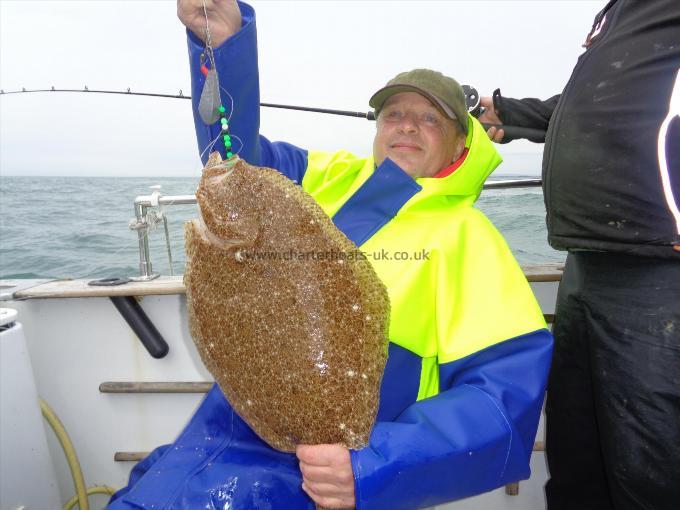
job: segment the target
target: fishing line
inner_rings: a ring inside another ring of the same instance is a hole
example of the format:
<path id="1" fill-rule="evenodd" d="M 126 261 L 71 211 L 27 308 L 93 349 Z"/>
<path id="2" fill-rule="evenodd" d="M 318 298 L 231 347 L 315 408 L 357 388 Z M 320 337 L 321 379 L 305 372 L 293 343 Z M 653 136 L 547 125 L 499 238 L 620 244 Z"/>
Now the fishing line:
<path id="1" fill-rule="evenodd" d="M 81 276 L 73 277 L 68 277 L 74 279 L 86 279 L 92 277 L 96 267 L 101 266 L 104 268 L 107 267 L 101 263 L 93 263 L 86 267 Z M 119 253 L 124 250 L 131 249 L 130 247 L 133 246 L 138 245 L 139 241 L 139 236 L 134 241 L 126 242 L 118 249 L 109 255 L 110 259 Z M 157 225 L 154 221 L 148 224 L 148 225 L 142 239 L 146 240 L 150 240 L 150 234 L 157 231 Z M 163 206 L 171 206 L 175 204 L 175 201 L 171 201 Z M 100 230 L 91 229 L 91 233 L 101 233 Z M 137 277 L 139 275 L 133 275 L 131 278 Z"/>
<path id="2" fill-rule="evenodd" d="M 82 272 L 80 276 L 70 277 L 65 277 L 60 279 L 88 279 L 93 277 L 96 270 L 99 268 L 105 269 L 107 266 L 102 262 L 98 262 L 88 265 Z M 109 257 L 113 257 L 122 251 L 127 249 L 131 249 L 131 246 L 138 244 L 138 238 L 133 242 L 125 243 L 118 249 L 112 253 L 111 253 Z M 144 234 L 144 238 L 148 238 L 150 232 L 148 231 Z"/>
<path id="3" fill-rule="evenodd" d="M 229 92 L 223 87 L 220 84 L 220 89 L 226 93 L 230 100 L 230 113 L 228 119 L 228 121 L 230 121 L 234 111 L 234 102 L 233 98 Z"/>
<path id="4" fill-rule="evenodd" d="M 215 73 L 218 78 L 218 84 L 219 82 L 219 78 L 217 75 L 217 70 L 215 61 L 214 56 L 214 52 L 212 47 L 210 30 L 209 27 L 209 23 L 206 4 L 205 0 L 203 0 L 203 7 L 204 15 L 206 23 L 206 47 L 208 51 L 208 56 L 210 60 L 212 68 L 214 69 Z"/>
<path id="5" fill-rule="evenodd" d="M 221 133 L 217 133 L 219 134 L 210 142 L 208 144 L 200 154 L 198 157 L 202 159 L 206 152 L 209 152 L 214 146 L 217 141 L 221 135 Z"/>
<path id="6" fill-rule="evenodd" d="M 205 20 L 205 49 L 200 56 L 200 70 L 205 78 L 198 105 L 198 112 L 201 119 L 207 126 L 211 126 L 219 120 L 220 124 L 219 128 L 221 137 L 224 143 L 226 160 L 231 159 L 234 155 L 229 125 L 234 109 L 233 97 L 220 85 L 216 62 L 213 49 L 206 0 L 202 1 Z M 222 102 L 222 97 L 220 90 L 224 91 L 230 99 L 230 108 L 228 113 Z M 206 54 L 210 69 L 206 65 Z M 216 141 L 210 144 L 214 147 Z"/>
<path id="7" fill-rule="evenodd" d="M 85 279 L 93 275 L 93 268 L 102 265 L 99 263 L 92 263 L 83 270 L 83 274 L 80 276 L 73 276 L 59 277 L 54 279 L 49 281 L 55 281 L 67 279 Z M 114 257 L 122 251 L 130 248 L 130 246 L 138 245 L 138 237 L 133 241 L 123 242 L 123 245 L 109 255 L 109 257 Z M 83 229 L 78 230 L 79 233 L 86 234 L 102 234 L 101 228 L 93 227 L 95 228 Z M 155 231 L 156 229 L 155 225 L 149 228 L 143 237 L 147 238 L 152 230 Z M 109 238 L 112 236 L 107 236 L 105 237 Z"/>
<path id="8" fill-rule="evenodd" d="M 222 134 L 223 133 L 219 133 L 204 149 L 198 157 L 202 159 L 206 152 L 210 152 L 219 139 Z M 244 147 L 243 141 L 235 134 L 230 134 L 231 138 L 239 141 L 240 147 L 238 151 L 233 152 L 233 156 L 237 156 Z"/>
<path id="9" fill-rule="evenodd" d="M 220 85 L 220 89 L 229 97 L 230 103 L 230 111 L 229 115 L 227 119 L 227 123 L 229 123 L 233 115 L 234 109 L 234 101 L 232 96 L 225 88 Z M 200 154 L 198 157 L 202 159 L 206 152 L 206 151 L 210 152 L 222 134 L 221 131 L 206 147 Z M 240 142 L 241 146 L 238 151 L 232 153 L 237 156 L 243 148 L 244 145 L 242 140 L 236 134 L 230 134 L 231 138 L 235 138 Z"/>

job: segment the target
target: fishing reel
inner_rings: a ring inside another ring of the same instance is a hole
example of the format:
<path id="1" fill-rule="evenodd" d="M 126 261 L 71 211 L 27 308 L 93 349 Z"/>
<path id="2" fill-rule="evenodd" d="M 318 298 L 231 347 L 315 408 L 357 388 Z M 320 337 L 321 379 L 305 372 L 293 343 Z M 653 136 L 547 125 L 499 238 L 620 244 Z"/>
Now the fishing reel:
<path id="1" fill-rule="evenodd" d="M 469 85 L 461 85 L 466 98 L 466 102 L 468 113 L 474 117 L 477 118 L 482 114 L 484 110 L 481 105 L 481 98 L 475 88 Z"/>

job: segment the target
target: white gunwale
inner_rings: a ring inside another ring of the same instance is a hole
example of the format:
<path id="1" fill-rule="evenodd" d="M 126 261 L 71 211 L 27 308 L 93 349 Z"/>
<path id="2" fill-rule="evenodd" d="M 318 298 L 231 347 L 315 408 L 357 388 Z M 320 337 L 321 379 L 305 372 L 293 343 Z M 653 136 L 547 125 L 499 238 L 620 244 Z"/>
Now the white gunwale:
<path id="1" fill-rule="evenodd" d="M 80 279 L 74 280 L 67 279 L 51 281 L 18 291 L 14 295 L 14 299 L 86 298 L 91 297 L 132 296 L 167 295 L 184 294 L 185 290 L 181 275 L 177 276 L 162 276 L 154 280 L 143 282 L 130 282 L 122 285 L 107 287 L 89 286 L 87 280 Z M 564 264 L 560 263 L 543 263 L 545 264 L 521 266 L 529 282 L 554 282 L 560 280 Z"/>

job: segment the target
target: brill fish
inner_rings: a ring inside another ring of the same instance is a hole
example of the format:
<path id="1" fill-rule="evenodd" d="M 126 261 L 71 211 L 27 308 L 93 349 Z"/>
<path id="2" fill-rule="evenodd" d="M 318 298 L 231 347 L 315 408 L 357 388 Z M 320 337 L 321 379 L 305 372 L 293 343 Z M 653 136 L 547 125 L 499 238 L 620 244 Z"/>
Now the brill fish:
<path id="1" fill-rule="evenodd" d="M 252 166 L 237 157 L 224 161 L 214 152 L 205 167 L 197 192 L 200 216 L 185 224 L 187 262 L 184 280 L 186 288 L 190 331 L 202 359 L 236 412 L 273 448 L 291 453 L 297 444 L 341 444 L 356 450 L 366 445 L 377 413 L 381 380 L 387 357 L 389 314 L 389 302 L 386 289 L 372 267 L 309 195 L 276 170 Z"/>

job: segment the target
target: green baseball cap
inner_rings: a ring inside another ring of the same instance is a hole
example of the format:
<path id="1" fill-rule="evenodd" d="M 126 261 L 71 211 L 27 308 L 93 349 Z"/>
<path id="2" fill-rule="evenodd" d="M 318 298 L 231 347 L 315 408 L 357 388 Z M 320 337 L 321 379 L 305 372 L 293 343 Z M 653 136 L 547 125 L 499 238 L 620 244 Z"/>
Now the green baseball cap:
<path id="1" fill-rule="evenodd" d="M 403 92 L 416 92 L 427 98 L 444 115 L 459 122 L 463 132 L 467 134 L 468 126 L 467 116 L 468 114 L 465 94 L 460 84 L 454 79 L 446 76 L 439 72 L 428 69 L 416 69 L 411 71 L 400 73 L 372 96 L 369 101 L 369 105 L 374 109 L 377 118 L 384 104 L 392 95 Z"/>

